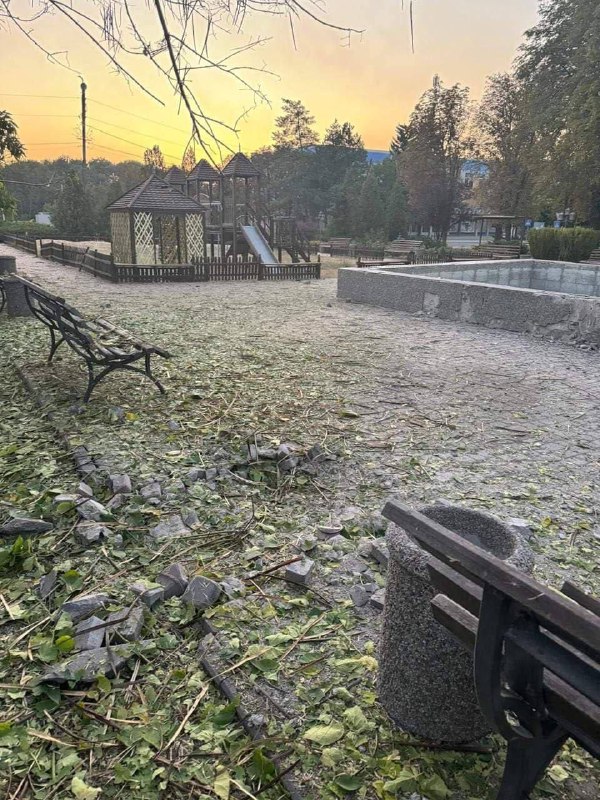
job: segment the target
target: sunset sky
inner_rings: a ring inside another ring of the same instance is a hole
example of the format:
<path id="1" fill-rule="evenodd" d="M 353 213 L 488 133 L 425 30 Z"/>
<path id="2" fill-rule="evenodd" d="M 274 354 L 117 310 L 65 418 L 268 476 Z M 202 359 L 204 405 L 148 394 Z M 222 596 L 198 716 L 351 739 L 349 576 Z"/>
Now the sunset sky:
<path id="1" fill-rule="evenodd" d="M 248 80 L 260 86 L 272 105 L 262 103 L 239 123 L 239 139 L 232 134 L 225 135 L 228 146 L 250 152 L 269 143 L 271 131 L 283 97 L 302 100 L 316 118 L 316 128 L 321 134 L 335 118 L 355 124 L 369 149 L 387 149 L 396 124 L 406 120 L 419 96 L 429 87 L 435 72 L 448 84 L 459 82 L 472 88 L 473 98 L 478 99 L 487 75 L 509 69 L 524 31 L 536 21 L 537 0 L 415 0 L 415 54 L 411 50 L 409 18 L 401 0 L 328 0 L 328 20 L 365 30 L 347 42 L 341 34 L 304 19 L 295 25 L 296 49 L 287 19 L 257 15 L 247 23 L 243 35 L 220 35 L 213 52 L 218 56 L 258 35 L 270 39 L 255 50 L 241 56 L 237 63 L 257 68 L 265 66 L 276 75 L 247 73 Z M 67 51 L 71 71 L 52 64 L 15 27 L 0 27 L 0 109 L 9 109 L 18 124 L 30 158 L 52 158 L 62 154 L 79 156 L 79 71 L 88 85 L 90 146 L 88 158 L 101 157 L 116 161 L 142 157 L 145 148 L 159 143 L 169 163 L 179 162 L 191 127 L 165 82 L 142 59 L 132 58 L 127 63 L 137 77 L 165 103 L 163 107 L 120 78 L 90 42 L 80 38 L 66 20 L 49 16 L 29 27 L 49 51 Z M 210 115 L 232 122 L 254 103 L 253 94 L 232 80 L 206 70 L 194 81 L 195 90 Z M 12 5 L 30 13 L 30 0 L 18 0 Z M 138 0 L 144 14 L 145 1 Z"/>

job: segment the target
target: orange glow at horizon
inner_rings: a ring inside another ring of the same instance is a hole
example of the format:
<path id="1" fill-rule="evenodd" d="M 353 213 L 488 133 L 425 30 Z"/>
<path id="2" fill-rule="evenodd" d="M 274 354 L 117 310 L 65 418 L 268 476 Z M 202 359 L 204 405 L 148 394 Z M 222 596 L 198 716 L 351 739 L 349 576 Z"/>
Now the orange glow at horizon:
<path id="1" fill-rule="evenodd" d="M 242 36 L 232 36 L 229 47 L 259 35 L 269 40 L 243 56 L 239 63 L 255 68 L 244 76 L 263 91 L 269 102 L 255 105 L 256 97 L 234 80 L 205 69 L 194 80 L 194 90 L 209 115 L 233 123 L 240 117 L 237 135 L 222 128 L 225 146 L 250 153 L 270 143 L 272 127 L 283 97 L 301 100 L 315 117 L 319 135 L 336 119 L 353 123 L 370 149 L 387 150 L 397 124 L 406 120 L 420 95 L 431 85 L 432 76 L 437 72 L 446 84 L 459 83 L 469 86 L 475 99 L 479 97 L 487 75 L 509 70 L 524 31 L 535 23 L 538 0 L 415 0 L 415 55 L 411 51 L 409 20 L 399 0 L 328 0 L 328 19 L 365 30 L 362 35 L 353 35 L 349 46 L 340 33 L 305 19 L 296 23 L 294 39 L 286 18 L 255 15 Z M 142 59 L 128 62 L 136 76 L 165 103 L 161 105 L 119 76 L 100 53 L 58 17 L 49 15 L 37 31 L 49 51 L 67 51 L 71 71 L 54 65 L 13 26 L 0 30 L 0 109 L 7 109 L 14 117 L 29 158 L 81 157 L 79 75 L 83 75 L 88 88 L 88 159 L 105 158 L 111 161 L 142 160 L 144 148 L 159 144 L 169 164 L 180 162 L 189 138 L 190 124 L 165 82 Z M 204 155 L 196 145 L 196 157 Z"/>

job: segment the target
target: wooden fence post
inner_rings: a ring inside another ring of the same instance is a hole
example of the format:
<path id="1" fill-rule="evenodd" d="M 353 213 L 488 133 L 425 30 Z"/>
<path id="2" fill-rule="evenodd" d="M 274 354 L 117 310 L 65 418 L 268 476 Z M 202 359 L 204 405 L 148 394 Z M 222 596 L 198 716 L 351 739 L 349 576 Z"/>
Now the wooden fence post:
<path id="1" fill-rule="evenodd" d="M 65 262 L 65 254 L 64 256 L 65 247 L 64 242 L 61 242 L 61 262 L 64 266 Z"/>
<path id="2" fill-rule="evenodd" d="M 260 281 L 264 280 L 264 266 L 262 258 L 258 255 L 258 280 Z"/>

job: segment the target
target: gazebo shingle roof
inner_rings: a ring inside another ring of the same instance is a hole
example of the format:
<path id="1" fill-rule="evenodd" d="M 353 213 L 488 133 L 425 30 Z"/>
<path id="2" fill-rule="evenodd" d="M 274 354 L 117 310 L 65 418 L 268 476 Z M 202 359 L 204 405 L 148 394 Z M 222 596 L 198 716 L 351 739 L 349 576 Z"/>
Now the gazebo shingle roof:
<path id="1" fill-rule="evenodd" d="M 221 178 L 221 174 L 205 159 L 201 159 L 188 175 L 188 180 L 211 181 L 219 181 Z"/>
<path id="2" fill-rule="evenodd" d="M 127 192 L 107 207 L 107 211 L 119 211 L 123 210 L 169 212 L 201 211 L 200 204 L 177 189 L 171 187 L 162 179 L 153 175 L 141 184 Z"/>
<path id="3" fill-rule="evenodd" d="M 261 174 L 247 156 L 240 152 L 232 157 L 222 171 L 223 177 L 242 178 L 248 178 L 257 177 Z"/>
<path id="4" fill-rule="evenodd" d="M 185 184 L 187 179 L 185 172 L 180 168 L 176 166 L 172 166 L 167 172 L 164 177 L 164 181 L 170 184 L 174 183 L 181 184 Z"/>

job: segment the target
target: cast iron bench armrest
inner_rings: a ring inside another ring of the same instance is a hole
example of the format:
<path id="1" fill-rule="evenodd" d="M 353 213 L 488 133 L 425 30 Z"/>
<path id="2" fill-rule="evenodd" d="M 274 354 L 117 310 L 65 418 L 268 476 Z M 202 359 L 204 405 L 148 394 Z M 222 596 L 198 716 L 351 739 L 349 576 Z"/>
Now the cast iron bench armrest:
<path id="1" fill-rule="evenodd" d="M 541 584 L 495 556 L 401 503 L 391 501 L 384 509 L 384 516 L 400 526 L 434 557 L 428 568 L 435 595 L 431 603 L 434 617 L 474 655 L 474 675 L 477 695 L 482 712 L 508 742 L 507 758 L 498 800 L 525 800 L 567 738 L 571 737 L 596 757 L 600 757 L 600 602 L 567 582 L 559 593 Z"/>

